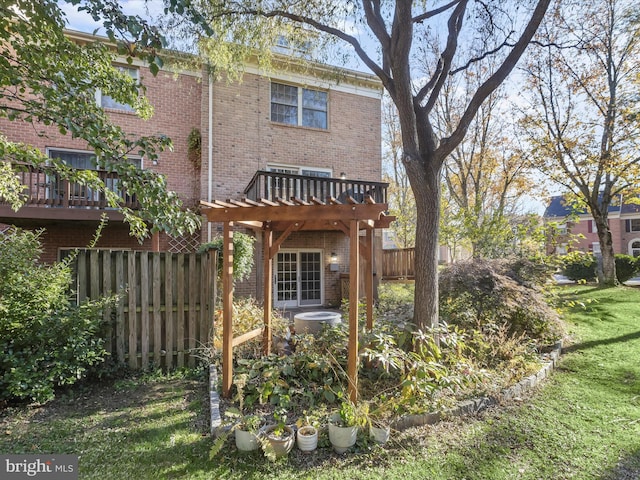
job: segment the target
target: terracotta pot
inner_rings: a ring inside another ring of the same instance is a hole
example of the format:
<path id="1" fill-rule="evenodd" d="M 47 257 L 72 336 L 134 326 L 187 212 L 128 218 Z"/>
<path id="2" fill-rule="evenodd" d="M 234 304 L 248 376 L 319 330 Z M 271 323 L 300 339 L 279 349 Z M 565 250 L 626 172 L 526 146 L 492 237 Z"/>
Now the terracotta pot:
<path id="1" fill-rule="evenodd" d="M 275 425 L 269 425 L 263 428 L 263 435 L 268 446 L 262 448 L 271 448 L 275 454 L 276 459 L 287 455 L 293 447 L 295 442 L 295 434 L 292 428 L 288 426 L 283 427 L 285 433 L 281 436 L 274 435 L 273 432 L 279 426 Z"/>

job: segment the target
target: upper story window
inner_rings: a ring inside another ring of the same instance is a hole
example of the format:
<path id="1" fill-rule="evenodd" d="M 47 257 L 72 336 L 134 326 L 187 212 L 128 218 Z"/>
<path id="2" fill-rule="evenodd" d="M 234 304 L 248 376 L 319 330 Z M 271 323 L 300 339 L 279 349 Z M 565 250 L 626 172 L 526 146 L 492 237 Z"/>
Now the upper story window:
<path id="1" fill-rule="evenodd" d="M 271 120 L 274 122 L 321 129 L 327 129 L 327 107 L 328 97 L 327 92 L 288 85 L 276 83 L 271 83 Z"/>
<path id="2" fill-rule="evenodd" d="M 630 229 L 631 232 L 640 232 L 640 218 L 638 219 L 632 219 L 629 221 Z"/>
<path id="3" fill-rule="evenodd" d="M 134 112 L 134 107 L 126 104 L 121 103 L 117 101 L 110 96 L 103 95 L 99 90 L 96 95 L 99 104 L 104 108 L 112 109 L 117 110 L 129 112 Z M 139 82 L 139 72 L 138 68 L 134 67 L 120 66 L 115 67 L 121 72 L 127 74 L 138 84 Z"/>
<path id="4" fill-rule="evenodd" d="M 314 177 L 327 178 L 331 178 L 332 171 L 330 169 L 302 167 L 293 166 L 271 165 L 267 165 L 267 171 L 281 173 L 299 175 Z"/>

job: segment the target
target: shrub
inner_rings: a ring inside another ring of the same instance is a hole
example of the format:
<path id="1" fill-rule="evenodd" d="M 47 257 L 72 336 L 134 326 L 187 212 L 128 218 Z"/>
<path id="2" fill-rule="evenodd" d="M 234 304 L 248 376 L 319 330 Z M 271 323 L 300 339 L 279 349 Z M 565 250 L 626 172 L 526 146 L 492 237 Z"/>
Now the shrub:
<path id="1" fill-rule="evenodd" d="M 546 341 L 558 336 L 557 321 L 557 314 L 546 302 L 541 290 L 525 285 L 510 263 L 502 260 L 474 260 L 465 262 L 458 262 L 443 270 L 440 275 L 440 311 L 444 320 L 470 331 L 477 329 L 482 330 L 489 330 L 506 326 L 508 335 L 523 336 L 531 339 Z"/>
<path id="2" fill-rule="evenodd" d="M 589 253 L 575 251 L 567 254 L 562 257 L 562 271 L 564 275 L 571 280 L 578 281 L 593 281 L 596 277 L 597 262 L 595 256 Z"/>
<path id="3" fill-rule="evenodd" d="M 247 234 L 240 232 L 233 232 L 233 276 L 235 280 L 241 281 L 247 278 L 251 272 L 254 262 L 254 257 L 253 246 L 255 238 Z M 221 256 L 223 251 L 223 241 L 222 237 L 217 237 L 210 242 L 201 244 L 198 250 L 199 253 L 203 253 L 212 249 L 217 250 L 219 254 L 218 269 L 218 276 L 221 278 L 223 263 Z"/>
<path id="4" fill-rule="evenodd" d="M 87 302 L 77 306 L 71 303 L 69 295 L 72 278 L 68 263 L 62 262 L 51 265 L 40 265 L 37 261 L 41 252 L 40 233 L 13 229 L 0 238 L 0 400 L 27 399 L 42 402 L 53 399 L 55 386 L 73 384 L 84 375 L 88 367 L 102 361 L 106 353 L 103 348 L 103 340 L 97 336 L 102 320 L 102 309 L 105 302 Z"/>
<path id="5" fill-rule="evenodd" d="M 637 274 L 640 269 L 640 265 L 638 263 L 637 258 L 629 255 L 620 254 L 616 254 L 615 257 L 616 275 L 619 282 L 622 283 L 632 278 Z"/>

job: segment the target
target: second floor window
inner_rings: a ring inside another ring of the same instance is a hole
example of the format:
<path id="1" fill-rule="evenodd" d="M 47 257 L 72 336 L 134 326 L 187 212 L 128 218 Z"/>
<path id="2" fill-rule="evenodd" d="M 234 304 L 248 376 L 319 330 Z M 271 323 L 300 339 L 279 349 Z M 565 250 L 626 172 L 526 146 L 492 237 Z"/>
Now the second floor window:
<path id="1" fill-rule="evenodd" d="M 631 219 L 630 222 L 630 231 L 633 232 L 640 232 L 640 219 Z"/>
<path id="2" fill-rule="evenodd" d="M 99 91 L 97 95 L 98 99 L 98 103 L 104 108 L 129 112 L 133 112 L 135 107 L 125 104 L 121 103 L 117 101 L 109 95 L 105 95 L 100 92 Z M 139 83 L 139 70 L 134 67 L 117 66 L 116 68 L 123 73 L 127 74 L 137 83 Z"/>
<path id="3" fill-rule="evenodd" d="M 328 99 L 327 92 L 288 85 L 276 83 L 271 83 L 271 120 L 274 122 L 308 127 L 322 129 L 327 129 L 327 103 Z"/>

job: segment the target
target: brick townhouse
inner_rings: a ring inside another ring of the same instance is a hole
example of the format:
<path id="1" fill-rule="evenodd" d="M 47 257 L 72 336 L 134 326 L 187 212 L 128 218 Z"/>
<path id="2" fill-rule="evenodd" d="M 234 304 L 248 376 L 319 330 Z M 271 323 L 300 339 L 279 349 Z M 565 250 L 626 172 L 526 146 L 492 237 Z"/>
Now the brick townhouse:
<path id="1" fill-rule="evenodd" d="M 548 253 L 563 254 L 573 250 L 596 253 L 600 253 L 600 245 L 596 227 L 592 216 L 585 211 L 574 211 L 572 206 L 568 204 L 563 196 L 553 196 L 544 214 L 545 222 L 556 221 L 559 231 L 559 237 L 555 243 L 548 246 Z M 614 253 L 628 254 L 634 256 L 640 256 L 640 205 L 624 201 L 622 195 L 609 209 L 609 226 L 612 236 Z"/>
<path id="2" fill-rule="evenodd" d="M 152 164 L 143 158 L 130 158 L 146 169 L 152 169 L 166 176 L 169 188 L 177 192 L 187 206 L 197 207 L 200 200 L 252 197 L 299 196 L 307 178 L 322 182 L 328 198 L 347 194 L 353 198 L 376 191 L 381 201 L 386 201 L 386 184 L 381 184 L 381 85 L 372 75 L 347 70 L 338 75 L 329 67 L 318 65 L 303 68 L 290 58 L 283 57 L 281 66 L 267 75 L 248 64 L 242 82 L 210 81 L 200 71 L 160 72 L 155 78 L 143 63 L 119 64 L 122 69 L 145 84 L 146 94 L 155 111 L 151 120 L 141 120 L 129 108 L 98 92 L 95 99 L 108 111 L 113 121 L 130 133 L 138 135 L 165 134 L 173 140 L 174 150 L 165 152 Z M 282 246 L 274 265 L 274 304 L 278 307 L 337 304 L 341 297 L 340 275 L 348 272 L 348 240 L 340 232 L 295 232 Z M 30 172 L 23 182 L 30 186 L 28 203 L 16 213 L 0 202 L 0 222 L 28 228 L 45 228 L 43 261 L 50 262 L 59 258 L 60 252 L 73 247 L 87 247 L 103 209 L 90 191 L 78 185 L 65 185 L 38 172 Z M 82 142 L 60 134 L 56 128 L 0 120 L 0 131 L 11 140 L 33 144 L 51 157 L 59 157 L 76 168 L 92 169 L 91 154 Z M 116 211 L 108 211 L 110 220 L 97 248 L 167 251 L 192 251 L 218 233 L 219 225 L 203 223 L 203 231 L 193 238 L 173 238 L 163 233 L 141 243 L 129 236 L 128 228 Z M 239 294 L 253 294 L 259 291 L 255 275 L 236 288 Z M 189 136 L 199 134 L 201 138 L 201 156 L 195 158 L 189 148 Z M 69 31 L 69 36 L 79 42 L 94 41 L 95 36 Z M 117 187 L 117 180 L 105 173 L 108 182 Z"/>

